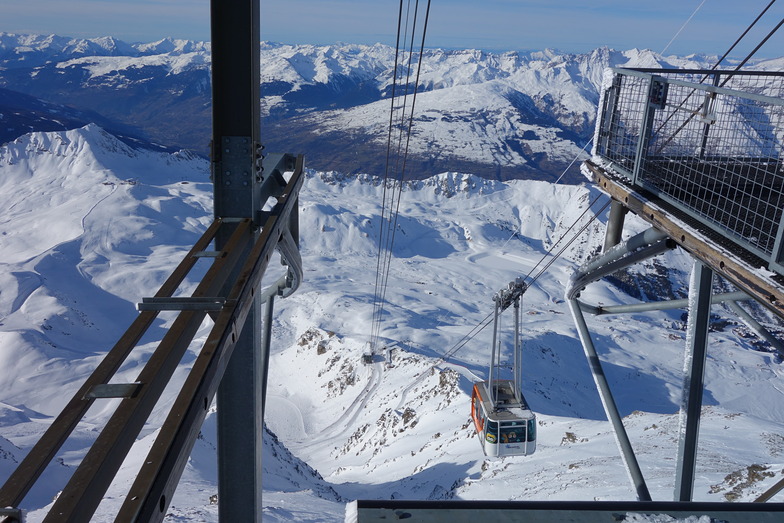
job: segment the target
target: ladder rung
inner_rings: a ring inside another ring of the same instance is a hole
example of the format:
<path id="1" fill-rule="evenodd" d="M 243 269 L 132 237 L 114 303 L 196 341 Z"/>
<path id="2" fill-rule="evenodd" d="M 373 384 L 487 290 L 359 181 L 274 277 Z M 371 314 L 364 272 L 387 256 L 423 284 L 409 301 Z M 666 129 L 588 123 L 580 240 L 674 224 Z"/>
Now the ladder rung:
<path id="1" fill-rule="evenodd" d="M 129 383 L 127 384 L 99 384 L 94 386 L 85 394 L 84 399 L 111 398 L 131 398 L 136 394 L 142 383 Z"/>
<path id="2" fill-rule="evenodd" d="M 193 257 L 199 258 L 204 257 L 211 257 L 215 258 L 221 255 L 223 251 L 200 251 L 193 254 Z"/>
<path id="3" fill-rule="evenodd" d="M 160 311 L 183 310 L 217 311 L 222 309 L 226 299 L 222 297 L 149 297 L 142 299 L 142 303 L 137 303 L 137 310 L 142 311 Z"/>

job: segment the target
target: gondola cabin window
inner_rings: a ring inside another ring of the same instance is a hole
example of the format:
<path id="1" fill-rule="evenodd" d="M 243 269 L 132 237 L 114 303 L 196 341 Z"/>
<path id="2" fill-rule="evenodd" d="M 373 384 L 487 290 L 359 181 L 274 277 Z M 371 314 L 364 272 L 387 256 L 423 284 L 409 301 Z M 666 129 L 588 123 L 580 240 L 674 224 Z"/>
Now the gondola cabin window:
<path id="1" fill-rule="evenodd" d="M 498 422 L 490 421 L 487 423 L 486 440 L 491 443 L 496 443 L 498 439 Z"/>

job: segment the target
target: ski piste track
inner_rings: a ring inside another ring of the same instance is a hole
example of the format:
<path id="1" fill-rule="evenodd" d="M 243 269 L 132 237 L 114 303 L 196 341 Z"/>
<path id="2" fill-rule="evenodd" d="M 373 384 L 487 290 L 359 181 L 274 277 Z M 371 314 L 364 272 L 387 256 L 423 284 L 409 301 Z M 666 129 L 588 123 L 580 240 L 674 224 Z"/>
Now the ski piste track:
<path id="1" fill-rule="evenodd" d="M 43 277 L 37 272 L 36 267 L 43 258 L 50 255 L 67 244 L 79 241 L 86 233 L 86 221 L 94 210 L 113 195 L 117 189 L 117 184 L 112 184 L 109 192 L 97 200 L 85 211 L 80 220 L 81 232 L 75 237 L 60 241 L 54 245 L 20 263 L 12 264 L 18 268 L 11 271 L 17 280 L 18 284 L 17 294 L 8 312 L 0 318 L 0 324 L 6 318 L 20 310 L 31 296 L 43 283 Z M 109 228 L 105 228 L 103 242 L 106 243 L 106 235 Z M 81 267 L 77 266 L 77 270 L 84 276 Z"/>

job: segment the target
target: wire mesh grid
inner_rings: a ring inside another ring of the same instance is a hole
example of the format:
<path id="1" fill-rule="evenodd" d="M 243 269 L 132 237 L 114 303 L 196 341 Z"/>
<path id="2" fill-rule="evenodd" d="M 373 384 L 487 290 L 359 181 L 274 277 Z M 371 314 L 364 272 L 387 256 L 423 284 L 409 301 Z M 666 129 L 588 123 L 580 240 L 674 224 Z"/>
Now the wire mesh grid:
<path id="1" fill-rule="evenodd" d="M 784 166 L 782 162 L 782 143 L 784 139 L 784 77 L 776 74 L 739 75 L 731 76 L 720 73 L 692 72 L 680 74 L 671 71 L 657 74 L 671 80 L 701 81 L 737 91 L 733 93 L 707 90 L 697 85 L 668 81 L 666 104 L 652 111 L 649 101 L 650 78 L 619 74 L 622 78 L 613 82 L 614 95 L 605 98 L 612 107 L 605 107 L 602 124 L 603 145 L 597 152 L 625 169 L 630 177 L 636 164 L 639 171 L 635 183 L 652 191 L 708 222 L 738 243 L 766 259 L 773 255 L 784 206 Z M 779 98 L 775 100 L 747 95 L 758 95 Z"/>
<path id="2" fill-rule="evenodd" d="M 606 158 L 625 170 L 630 177 L 636 160 L 637 150 L 643 119 L 647 104 L 648 80 L 640 77 L 620 75 L 616 75 L 613 84 L 604 98 L 604 116 L 600 136 L 600 151 Z"/>

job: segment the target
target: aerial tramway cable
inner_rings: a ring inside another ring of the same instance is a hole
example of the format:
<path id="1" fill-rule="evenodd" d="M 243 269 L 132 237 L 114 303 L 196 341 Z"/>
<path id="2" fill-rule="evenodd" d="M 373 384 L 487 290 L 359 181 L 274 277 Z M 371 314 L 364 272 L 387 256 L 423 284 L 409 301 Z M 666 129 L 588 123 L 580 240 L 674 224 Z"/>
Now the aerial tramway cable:
<path id="1" fill-rule="evenodd" d="M 377 322 L 376 317 L 381 314 L 379 310 L 380 304 L 378 299 L 382 278 L 382 257 L 384 241 L 384 226 L 386 210 L 387 192 L 387 182 L 390 162 L 395 102 L 397 82 L 397 75 L 402 21 L 403 5 L 403 1 L 400 0 L 399 7 L 394 67 L 393 74 L 390 109 L 387 146 L 384 177 L 382 183 L 382 206 L 380 227 L 379 234 L 379 244 L 377 254 L 377 261 L 373 310 L 371 325 L 371 340 L 375 339 L 376 335 Z M 371 341 L 371 346 L 375 345 Z"/>
<path id="2" fill-rule="evenodd" d="M 408 149 L 413 121 L 413 113 L 418 87 L 426 29 L 430 6 L 429 0 L 425 19 L 412 104 L 408 117 L 408 126 L 405 128 L 405 98 L 408 94 L 413 48 L 409 50 L 409 55 L 403 110 L 401 117 L 401 128 L 399 132 L 395 174 L 402 158 L 402 167 L 397 184 L 390 200 L 388 220 L 382 215 L 382 227 L 386 222 L 390 224 L 380 238 L 379 244 L 373 324 L 371 339 L 371 349 L 377 343 L 386 290 L 388 283 L 391 255 L 398 215 Z M 549 268 L 606 208 L 611 200 L 607 201 L 575 235 L 534 275 L 534 271 L 547 259 L 555 248 L 569 233 L 601 197 L 596 197 L 559 239 L 549 249 L 525 277 L 529 286 L 545 273 Z M 390 127 L 388 135 L 388 146 L 384 180 L 384 213 L 386 213 L 386 197 L 394 122 L 395 97 L 396 91 L 400 33 L 403 8 L 401 0 L 399 12 L 398 31 L 390 113 Z M 494 314 L 490 313 L 440 358 L 441 363 L 450 358 L 489 325 Z M 719 60 L 714 68 L 723 60 L 776 0 L 772 0 L 762 12 Z M 741 64 L 741 67 L 767 41 L 784 22 L 783 19 Z M 665 47 L 662 53 L 668 48 L 703 5 L 703 1 Z M 575 161 L 576 157 L 554 183 L 558 183 Z M 417 0 L 413 25 L 415 29 L 418 0 Z M 401 146 L 405 135 L 405 149 Z M 582 150 L 591 144 L 589 140 Z M 414 34 L 412 29 L 412 47 Z"/>
<path id="3" fill-rule="evenodd" d="M 768 4 L 752 22 L 747 27 L 729 48 L 716 62 L 709 70 L 714 71 L 750 31 L 770 8 L 774 4 L 776 0 L 771 0 Z M 763 39 L 733 70 L 733 72 L 740 70 L 773 35 L 784 23 L 784 19 L 782 19 Z M 658 127 L 655 132 L 656 135 L 667 125 L 681 107 L 683 107 L 686 103 L 697 90 L 696 87 L 679 103 L 675 110 L 670 113 Z M 661 152 L 693 119 L 696 115 L 691 115 L 659 146 L 657 152 Z M 729 73 L 718 87 L 724 87 L 734 76 Z M 701 84 L 712 75 L 706 74 L 697 82 Z"/>
<path id="4" fill-rule="evenodd" d="M 659 54 L 663 55 L 669 47 L 675 40 L 685 28 L 696 14 L 702 7 L 707 0 L 702 0 L 702 1 L 693 12 L 676 33 Z"/>
<path id="5" fill-rule="evenodd" d="M 413 89 L 411 105 L 407 112 L 407 100 L 410 87 L 411 67 L 414 54 L 413 49 L 420 2 L 416 0 L 411 28 L 411 36 L 406 76 L 397 143 L 394 174 L 391 179 L 394 189 L 390 191 L 391 197 L 387 198 L 387 191 L 390 180 L 390 171 L 393 131 L 395 124 L 395 109 L 400 47 L 400 37 L 403 15 L 403 4 L 401 0 L 399 10 L 398 31 L 392 87 L 387 152 L 383 182 L 382 218 L 380 227 L 376 277 L 370 345 L 371 353 L 375 351 L 380 332 L 390 268 L 403 184 L 405 177 L 406 163 L 413 123 L 413 116 L 419 84 L 424 46 L 430 10 L 430 0 L 428 0 L 423 24 L 421 43 L 419 50 L 418 63 Z M 408 40 L 408 30 L 411 0 L 408 0 L 408 6 L 406 10 L 406 25 L 403 48 Z"/>
<path id="6" fill-rule="evenodd" d="M 551 265 L 573 244 L 593 222 L 607 207 L 611 201 L 610 199 L 598 210 L 546 264 L 533 278 L 532 275 L 536 269 L 552 252 L 559 243 L 566 238 L 567 235 L 594 205 L 602 195 L 598 195 L 555 243 L 550 248 L 524 278 L 528 287 L 529 287 L 548 270 Z M 465 335 L 450 349 L 442 355 L 438 361 L 431 366 L 429 370 L 434 368 L 451 358 L 489 325 L 493 322 L 495 312 L 491 312 Z"/>

